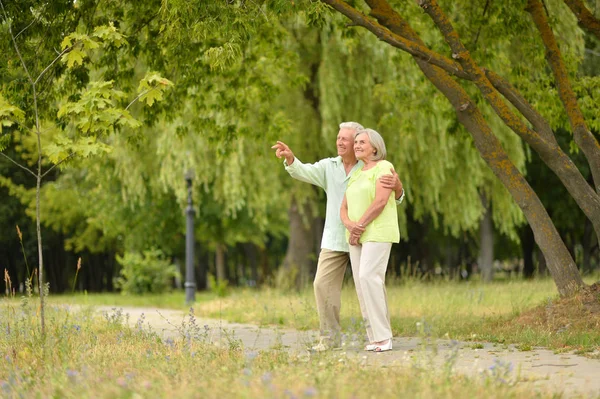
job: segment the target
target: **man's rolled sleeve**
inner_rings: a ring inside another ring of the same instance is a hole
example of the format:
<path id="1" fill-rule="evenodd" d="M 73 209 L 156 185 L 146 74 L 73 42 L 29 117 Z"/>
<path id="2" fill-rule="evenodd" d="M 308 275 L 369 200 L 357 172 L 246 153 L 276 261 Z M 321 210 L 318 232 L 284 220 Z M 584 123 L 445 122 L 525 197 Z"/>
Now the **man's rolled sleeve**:
<path id="1" fill-rule="evenodd" d="M 315 185 L 325 189 L 326 187 L 326 180 L 324 160 L 311 164 L 303 164 L 297 157 L 292 164 L 288 165 L 286 159 L 284 162 L 285 170 L 295 179 Z"/>

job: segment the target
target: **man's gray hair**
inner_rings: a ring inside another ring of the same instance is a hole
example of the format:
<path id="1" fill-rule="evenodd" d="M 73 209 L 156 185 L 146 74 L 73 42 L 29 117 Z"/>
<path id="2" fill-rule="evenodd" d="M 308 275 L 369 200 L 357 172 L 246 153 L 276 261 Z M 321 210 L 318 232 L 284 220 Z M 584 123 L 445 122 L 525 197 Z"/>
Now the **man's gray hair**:
<path id="1" fill-rule="evenodd" d="M 363 130 L 364 128 L 360 123 L 354 122 L 342 122 L 344 123 L 340 123 L 339 128 L 342 129 L 351 129 L 358 133 L 359 130 Z"/>
<path id="2" fill-rule="evenodd" d="M 371 146 L 375 149 L 376 153 L 370 158 L 375 161 L 382 160 L 386 159 L 387 153 L 385 143 L 381 135 L 376 131 L 369 128 L 365 128 L 367 129 L 357 130 L 355 134 L 355 138 L 360 134 L 366 134 L 368 135 Z"/>

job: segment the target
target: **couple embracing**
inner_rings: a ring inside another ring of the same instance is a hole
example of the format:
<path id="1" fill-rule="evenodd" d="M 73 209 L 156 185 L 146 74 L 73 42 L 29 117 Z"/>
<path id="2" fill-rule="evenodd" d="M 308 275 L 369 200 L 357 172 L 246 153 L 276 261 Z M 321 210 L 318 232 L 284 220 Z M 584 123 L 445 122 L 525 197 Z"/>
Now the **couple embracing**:
<path id="1" fill-rule="evenodd" d="M 336 142 L 338 156 L 321 160 L 313 164 L 305 164 L 299 161 L 287 145 L 279 141 L 272 148 L 276 150 L 277 157 L 283 158 L 286 171 L 294 178 L 323 188 L 327 195 L 326 217 L 314 286 L 315 295 L 320 322 L 320 342 L 311 349 L 319 352 L 341 346 L 340 308 L 342 283 L 347 265 L 350 260 L 358 299 L 369 342 L 365 347 L 366 351 L 384 352 L 392 349 L 392 335 L 385 288 L 385 275 L 392 244 L 400 241 L 396 205 L 401 203 L 404 197 L 402 184 L 394 170 L 392 164 L 387 161 L 385 144 L 380 134 L 355 122 L 343 122 L 340 127 Z"/>

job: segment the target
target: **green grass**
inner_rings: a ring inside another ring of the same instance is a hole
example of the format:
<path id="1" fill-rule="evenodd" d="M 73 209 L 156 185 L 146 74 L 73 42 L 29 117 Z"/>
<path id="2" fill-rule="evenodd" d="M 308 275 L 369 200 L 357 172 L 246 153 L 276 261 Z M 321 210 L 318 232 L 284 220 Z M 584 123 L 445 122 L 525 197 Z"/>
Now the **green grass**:
<path id="1" fill-rule="evenodd" d="M 339 352 L 332 352 L 310 356 L 293 356 L 284 351 L 273 350 L 256 353 L 244 353 L 234 341 L 226 349 L 208 344 L 202 329 L 190 323 L 177 339 L 163 340 L 140 323 L 131 329 L 122 325 L 123 315 L 119 310 L 99 318 L 86 311 L 67 311 L 67 307 L 51 306 L 47 309 L 46 337 L 40 334 L 37 301 L 3 299 L 0 305 L 0 397 L 13 398 L 29 397 L 56 398 L 152 398 L 156 397 L 209 398 L 249 398 L 320 397 L 327 398 L 376 397 L 445 398 L 464 397 L 487 398 L 548 398 L 557 396 L 535 392 L 528 384 L 515 384 L 515 373 L 508 378 L 505 372 L 487 372 L 471 379 L 449 373 L 451 364 L 437 370 L 409 366 L 384 368 L 368 366 Z"/>
<path id="2" fill-rule="evenodd" d="M 420 336 L 425 335 L 437 338 L 495 342 L 505 344 L 513 343 L 525 347 L 543 346 L 555 349 L 571 348 L 582 351 L 590 351 L 600 348 L 600 329 L 591 329 L 574 325 L 568 328 L 557 328 L 553 325 L 516 323 L 512 321 L 523 312 L 540 305 L 550 305 L 558 299 L 556 288 L 551 279 L 539 279 L 531 281 L 514 280 L 484 284 L 473 282 L 456 283 L 452 282 L 425 283 L 416 281 L 404 284 L 388 283 L 387 292 L 393 332 L 395 336 Z M 302 330 L 319 328 L 312 288 L 308 288 L 300 293 L 286 292 L 270 288 L 258 289 L 232 289 L 227 297 L 219 297 L 210 292 L 197 293 L 194 309 L 197 316 L 222 319 L 234 322 L 284 326 Z M 150 306 L 186 310 L 183 291 L 159 296 L 129 296 L 117 294 L 98 294 L 50 297 L 50 303 L 74 303 L 87 305 L 134 306 Z M 360 329 L 360 310 L 351 280 L 345 284 L 342 294 L 341 322 L 344 329 L 351 332 Z M 594 276 L 586 279 L 589 284 L 598 279 Z"/>

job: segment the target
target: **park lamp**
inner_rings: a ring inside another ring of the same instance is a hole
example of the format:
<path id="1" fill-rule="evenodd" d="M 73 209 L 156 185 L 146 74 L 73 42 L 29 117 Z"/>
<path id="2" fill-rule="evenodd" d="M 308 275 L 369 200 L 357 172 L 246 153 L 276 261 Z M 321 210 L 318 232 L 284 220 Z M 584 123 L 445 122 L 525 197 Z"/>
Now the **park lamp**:
<path id="1" fill-rule="evenodd" d="M 186 181 L 187 189 L 186 225 L 186 258 L 185 262 L 186 268 L 186 279 L 184 284 L 186 300 L 186 305 L 190 305 L 195 302 L 196 283 L 194 273 L 194 246 L 195 242 L 194 233 L 194 221 L 195 213 L 192 200 L 192 183 L 195 176 L 193 169 L 189 168 L 185 173 L 184 177 Z"/>

